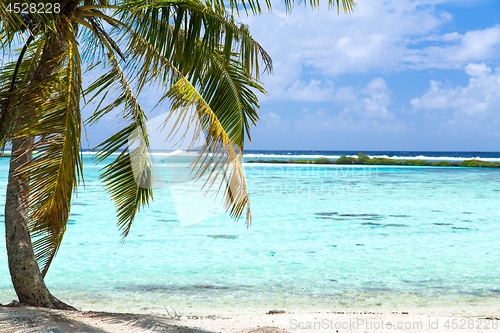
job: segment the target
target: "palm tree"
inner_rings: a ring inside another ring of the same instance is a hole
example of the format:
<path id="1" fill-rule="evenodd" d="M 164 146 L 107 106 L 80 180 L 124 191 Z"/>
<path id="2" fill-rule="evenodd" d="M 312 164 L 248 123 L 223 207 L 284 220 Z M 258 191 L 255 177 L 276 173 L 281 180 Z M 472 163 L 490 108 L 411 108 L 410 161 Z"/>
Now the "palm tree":
<path id="1" fill-rule="evenodd" d="M 232 185 L 224 188 L 227 208 L 234 218 L 239 218 L 247 207 L 247 225 L 251 220 L 249 200 L 240 160 L 243 151 L 245 136 L 249 137 L 250 124 L 256 125 L 258 105 L 256 91 L 266 93 L 259 81 L 260 65 L 264 66 L 263 73 L 272 71 L 271 59 L 250 34 L 247 26 L 235 22 L 234 16 L 243 10 L 247 15 L 261 13 L 259 0 L 230 0 L 228 11 L 223 0 L 208 1 L 188 0 L 5 0 L 0 3 L 0 40 L 2 51 L 13 60 L 2 65 L 0 75 L 0 148 L 11 142 L 12 148 L 5 209 L 6 240 L 10 274 L 20 303 L 36 306 L 64 309 L 73 308 L 54 297 L 45 286 L 44 277 L 61 244 L 70 210 L 72 195 L 79 181 L 83 180 L 81 154 L 81 100 L 98 104 L 88 123 L 93 124 L 117 108 L 125 122 L 125 127 L 98 146 L 97 161 L 101 163 L 117 151 L 119 155 L 103 167 L 101 178 L 117 207 L 118 225 L 124 238 L 128 234 L 136 213 L 152 199 L 151 180 L 151 163 L 146 153 L 149 146 L 146 125 L 147 117 L 138 100 L 143 88 L 152 85 L 162 93 L 160 103 L 169 102 L 172 110 L 168 118 L 184 119 L 188 109 L 195 110 L 196 117 L 187 121 L 206 135 L 206 144 L 195 166 L 198 175 L 206 174 L 212 185 L 220 174 Z M 99 78 L 85 87 L 81 77 L 97 72 Z M 140 145 L 132 147 L 128 141 L 131 133 L 139 133 Z M 354 0 L 342 0 L 344 11 L 352 11 Z M 283 0 L 289 11 L 294 1 Z M 339 0 L 329 0 L 331 6 L 339 6 Z M 309 0 L 312 7 L 318 4 L 318 0 Z"/>

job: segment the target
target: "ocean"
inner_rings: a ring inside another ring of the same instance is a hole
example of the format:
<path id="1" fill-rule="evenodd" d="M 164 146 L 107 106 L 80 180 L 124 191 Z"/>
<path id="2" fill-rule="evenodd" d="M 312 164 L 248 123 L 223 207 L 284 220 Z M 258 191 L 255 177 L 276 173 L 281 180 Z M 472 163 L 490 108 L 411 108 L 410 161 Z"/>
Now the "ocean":
<path id="1" fill-rule="evenodd" d="M 96 166 L 92 155 L 84 153 L 84 184 L 80 185 L 74 198 L 64 241 L 46 276 L 46 284 L 55 296 L 82 310 L 208 315 L 259 313 L 275 309 L 297 312 L 328 311 L 406 311 L 411 308 L 424 313 L 440 309 L 472 313 L 478 308 L 497 305 L 500 297 L 500 209 L 500 169 L 444 167 L 308 165 L 244 163 L 252 210 L 252 225 L 247 229 L 244 218 L 235 221 L 227 215 L 212 196 L 193 195 L 194 184 L 188 182 L 172 183 L 167 176 L 165 188 L 154 190 L 154 202 L 138 214 L 129 236 L 122 242 L 116 224 L 115 208 L 98 177 L 101 165 Z M 354 156 L 361 152 L 371 156 L 411 159 L 459 161 L 474 158 L 490 161 L 500 161 L 500 152 L 403 152 L 247 151 L 243 161 L 278 159 Z M 0 303 L 4 304 L 15 298 L 8 271 L 6 254 L 0 254 Z M 0 202 L 4 202 L 9 160 L 3 157 L 0 161 Z M 3 226 L 0 230 L 0 249 L 5 249 Z"/>

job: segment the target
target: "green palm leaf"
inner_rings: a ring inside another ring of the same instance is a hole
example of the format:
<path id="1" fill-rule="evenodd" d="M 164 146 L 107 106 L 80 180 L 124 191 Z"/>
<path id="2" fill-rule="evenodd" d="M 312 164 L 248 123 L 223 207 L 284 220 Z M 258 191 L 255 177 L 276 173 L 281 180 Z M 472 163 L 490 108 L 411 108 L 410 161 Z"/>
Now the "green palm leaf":
<path id="1" fill-rule="evenodd" d="M 29 204 L 30 222 L 30 228 L 33 237 L 37 238 L 33 243 L 35 254 L 42 270 L 42 275 L 46 274 L 52 260 L 60 247 L 68 219 L 73 191 L 76 186 L 79 177 L 83 177 L 81 170 L 82 164 L 79 150 L 80 146 L 81 123 L 80 110 L 81 82 L 80 61 L 76 42 L 71 28 L 71 24 L 67 24 L 68 46 L 57 60 L 60 69 L 46 80 L 23 91 L 25 101 L 18 106 L 22 111 L 21 116 L 28 119 L 18 130 L 18 136 L 38 136 L 37 140 L 28 150 L 36 152 L 32 160 L 19 171 L 19 175 L 30 183 L 25 198 Z"/>
<path id="2" fill-rule="evenodd" d="M 12 138 L 15 132 L 14 125 L 17 119 L 18 104 L 24 99 L 23 91 L 37 64 L 40 58 L 41 51 L 44 45 L 44 40 L 43 38 L 33 43 L 24 45 L 26 46 L 15 55 L 19 58 L 16 62 L 11 62 L 5 65 L 0 73 L 0 150 L 3 150 L 8 141 Z"/>
<path id="3" fill-rule="evenodd" d="M 138 139 L 141 143 L 132 155 L 125 150 L 114 160 L 103 168 L 101 178 L 117 207 L 118 219 L 118 226 L 122 231 L 122 236 L 126 237 L 137 212 L 152 199 L 152 191 L 149 185 L 151 181 L 151 163 L 147 154 L 148 140 L 146 126 L 146 116 L 135 95 L 126 77 L 115 56 L 109 53 L 111 70 L 96 81 L 86 90 L 86 94 L 93 94 L 97 96 L 105 89 L 110 89 L 117 85 L 122 94 L 115 100 L 101 109 L 96 111 L 89 120 L 91 124 L 104 115 L 121 106 L 125 106 L 124 118 L 129 120 L 130 124 L 98 146 L 99 150 L 97 154 L 98 162 L 102 162 L 120 149 L 134 149 L 129 144 L 129 137 L 135 133 L 139 133 Z M 140 175 L 134 174 L 133 170 L 142 170 Z"/>
<path id="4" fill-rule="evenodd" d="M 270 71 L 272 66 L 271 59 L 263 49 L 250 35 L 248 28 L 244 25 L 236 23 L 233 16 L 200 1 L 195 0 L 181 1 L 152 1 L 154 2 L 138 1 L 129 3 L 126 7 L 127 11 L 122 12 L 122 17 L 127 27 L 141 37 L 162 55 L 166 57 L 181 72 L 185 74 L 190 70 L 194 71 L 204 62 L 203 51 L 209 51 L 215 49 L 223 48 L 224 62 L 228 63 L 233 53 L 238 53 L 241 61 L 245 66 L 248 73 L 259 74 L 259 61 L 262 60 L 265 66 L 265 71 Z M 201 45 L 201 50 L 197 57 L 193 56 L 185 57 L 186 53 L 192 55 L 194 50 L 200 49 Z M 133 47 L 135 38 L 128 44 Z"/>
<path id="5" fill-rule="evenodd" d="M 194 84 L 183 75 L 178 68 L 149 43 L 131 30 L 133 43 L 135 47 L 130 49 L 132 53 L 128 56 L 135 60 L 129 64 L 140 72 L 139 76 L 149 83 L 157 81 L 164 84 L 176 79 L 177 81 L 162 98 L 160 102 L 167 99 L 171 99 L 173 112 L 166 120 L 176 117 L 175 124 L 180 126 L 190 107 L 196 107 L 204 132 L 207 136 L 208 144 L 200 156 L 208 156 L 204 153 L 211 154 L 211 159 L 202 159 L 196 174 L 198 178 L 208 174 L 208 184 L 213 185 L 220 176 L 227 181 L 225 191 L 226 199 L 226 206 L 235 218 L 240 216 L 245 206 L 249 206 L 248 195 L 240 161 L 244 140 L 245 133 L 249 134 L 249 123 L 256 123 L 257 117 L 258 102 L 252 88 L 265 92 L 258 82 L 249 77 L 243 65 L 239 65 L 235 55 L 230 65 L 226 65 L 222 52 L 216 51 L 209 52 L 203 48 L 201 41 L 197 44 L 197 49 L 192 52 L 193 58 L 202 59 L 206 62 L 196 74 L 200 87 L 196 88 Z M 218 172 L 208 172 L 208 165 L 216 161 Z M 250 223 L 250 213 L 246 223 Z M 180 38 L 179 44 L 185 39 Z M 192 125 L 196 126 L 196 119 Z"/>
<path id="6" fill-rule="evenodd" d="M 209 188 L 222 179 L 226 181 L 225 190 L 225 198 L 226 208 L 233 217 L 237 218 L 241 216 L 245 207 L 247 207 L 247 226 L 251 223 L 250 207 L 248 193 L 241 165 L 245 130 L 249 119 L 254 122 L 257 118 L 257 98 L 250 88 L 254 88 L 263 91 L 262 87 L 255 81 L 246 76 L 243 68 L 235 60 L 227 67 L 220 62 L 214 61 L 201 84 L 201 88 L 197 90 L 186 78 L 182 78 L 163 96 L 171 100 L 172 111 L 166 121 L 175 115 L 179 119 L 186 117 L 184 113 L 191 107 L 196 108 L 201 128 L 205 134 L 207 142 L 194 166 L 198 179 L 207 174 L 208 177 L 206 181 Z M 182 122 L 176 121 L 179 126 Z"/>

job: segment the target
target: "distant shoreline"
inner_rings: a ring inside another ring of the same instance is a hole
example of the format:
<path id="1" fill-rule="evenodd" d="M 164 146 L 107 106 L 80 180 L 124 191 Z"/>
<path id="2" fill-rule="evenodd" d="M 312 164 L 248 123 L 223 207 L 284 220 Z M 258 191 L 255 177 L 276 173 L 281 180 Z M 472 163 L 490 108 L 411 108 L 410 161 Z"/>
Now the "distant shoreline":
<path id="1" fill-rule="evenodd" d="M 432 162 L 424 160 L 416 159 L 398 160 L 400 159 L 382 158 L 378 157 L 370 158 L 365 154 L 359 153 L 357 158 L 343 155 L 336 159 L 323 158 L 313 159 L 297 159 L 275 160 L 277 159 L 269 160 L 254 160 L 246 162 L 248 163 L 274 163 L 297 164 L 317 164 L 321 165 L 325 164 L 348 165 L 379 165 L 388 166 L 392 165 L 397 166 L 425 166 L 448 167 L 475 167 L 496 168 L 500 168 L 500 162 L 491 162 L 475 159 L 471 159 L 460 162 L 438 161 Z"/>

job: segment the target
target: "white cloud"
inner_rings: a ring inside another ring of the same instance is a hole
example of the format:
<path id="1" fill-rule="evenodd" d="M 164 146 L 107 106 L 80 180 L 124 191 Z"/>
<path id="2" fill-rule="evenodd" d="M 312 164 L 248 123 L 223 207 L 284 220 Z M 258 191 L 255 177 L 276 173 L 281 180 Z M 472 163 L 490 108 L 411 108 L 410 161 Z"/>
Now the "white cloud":
<path id="1" fill-rule="evenodd" d="M 365 91 L 368 93 L 376 93 L 376 92 L 388 90 L 388 88 L 387 84 L 385 80 L 381 78 L 375 78 L 367 85 L 364 91 Z"/>
<path id="2" fill-rule="evenodd" d="M 301 82 L 296 82 L 293 89 L 303 88 L 302 93 L 308 97 L 313 96 L 308 94 L 322 94 L 324 100 L 332 102 L 329 107 L 324 107 L 312 112 L 309 108 L 304 108 L 301 115 L 292 119 L 283 120 L 281 116 L 272 112 L 263 113 L 260 118 L 259 128 L 275 131 L 276 129 L 287 130 L 291 129 L 294 133 L 303 132 L 325 133 L 337 130 L 352 132 L 365 132 L 400 131 L 404 129 L 404 123 L 396 119 L 395 115 L 388 110 L 391 103 L 391 92 L 383 78 L 375 78 L 364 87 L 356 88 L 350 86 L 335 88 L 331 83 L 328 89 L 318 89 L 319 82 L 312 80 L 308 86 Z M 293 94 L 292 89 L 287 92 Z"/>
<path id="3" fill-rule="evenodd" d="M 263 126 L 267 129 L 275 130 L 279 129 L 280 130 L 287 130 L 291 127 L 289 125 L 289 121 L 287 122 L 283 121 L 281 117 L 277 114 L 273 112 L 269 112 L 262 114 L 259 118 L 259 122 L 260 122 L 259 126 Z"/>
<path id="4" fill-rule="evenodd" d="M 335 10 L 327 10 L 327 1 L 321 1 L 321 10 L 304 9 L 300 7 L 294 9 L 292 15 L 286 15 L 278 3 L 272 13 L 243 19 L 250 27 L 253 35 L 275 60 L 275 75 L 263 77 L 269 95 L 267 99 L 286 99 L 310 101 L 316 96 L 320 100 L 332 100 L 334 95 L 333 84 L 324 79 L 320 85 L 317 78 L 334 76 L 347 73 L 366 73 L 372 71 L 395 71 L 407 69 L 444 68 L 461 68 L 470 62 L 478 62 L 492 60 L 500 49 L 500 26 L 467 32 L 463 34 L 454 31 L 437 34 L 438 29 L 443 30 L 444 25 L 453 20 L 452 14 L 434 9 L 436 5 L 457 1 L 453 0 L 360 0 L 353 15 L 337 14 Z M 314 76 L 317 80 L 304 79 L 304 74 Z"/>
<path id="5" fill-rule="evenodd" d="M 405 129 L 404 123 L 396 118 L 394 114 L 387 109 L 391 104 L 390 97 L 392 93 L 388 87 L 386 81 L 381 78 L 375 78 L 364 87 L 358 91 L 358 100 L 347 105 L 339 114 L 335 116 L 335 122 L 345 130 L 352 131 L 366 131 L 371 132 L 392 131 L 401 131 Z"/>
<path id="6" fill-rule="evenodd" d="M 494 27 L 482 30 L 470 31 L 463 35 L 461 42 L 458 46 L 458 52 L 454 55 L 450 55 L 450 59 L 458 62 L 469 61 L 473 61 L 491 58 L 492 56 L 496 56 L 496 52 L 499 48 L 500 40 L 500 28 L 498 25 Z"/>
<path id="7" fill-rule="evenodd" d="M 289 100 L 300 101 L 318 102 L 329 101 L 341 103 L 353 103 L 360 102 L 360 96 L 371 95 L 371 97 L 361 100 L 368 108 L 372 108 L 376 99 L 378 104 L 387 102 L 389 97 L 389 90 L 384 79 L 380 78 L 376 78 L 370 82 L 367 86 L 361 89 L 357 89 L 351 86 L 340 87 L 336 87 L 332 81 L 323 82 L 319 80 L 311 79 L 308 84 L 301 80 L 297 80 L 285 91 L 283 91 L 281 97 Z"/>
<path id="8" fill-rule="evenodd" d="M 334 87 L 332 83 L 328 82 L 325 87 L 320 87 L 322 86 L 322 82 L 318 80 L 311 79 L 308 85 L 306 83 L 300 80 L 296 80 L 290 87 L 286 92 L 287 97 L 292 100 L 307 101 L 325 101 L 332 100 L 334 95 Z"/>
<path id="9" fill-rule="evenodd" d="M 285 91 L 282 92 L 281 97 L 285 99 L 297 101 L 303 101 L 318 102 L 325 101 L 348 102 L 356 101 L 357 96 L 353 87 L 342 87 L 336 88 L 332 81 L 323 82 L 319 80 L 311 79 L 307 85 L 304 81 L 298 79 Z"/>
<path id="10" fill-rule="evenodd" d="M 423 110 L 429 118 L 435 118 L 440 113 L 445 115 L 442 119 L 440 126 L 444 128 L 459 130 L 484 132 L 489 131 L 493 134 L 500 134 L 500 67 L 493 71 L 483 63 L 479 64 L 471 63 L 465 67 L 465 72 L 470 76 L 468 85 L 464 87 L 460 86 L 453 87 L 437 81 L 431 81 L 430 87 L 425 94 L 420 97 L 412 99 L 410 103 L 412 104 L 415 110 Z"/>
<path id="11" fill-rule="evenodd" d="M 409 50 L 404 58 L 404 61 L 408 67 L 417 69 L 430 68 L 456 68 L 472 61 L 483 61 L 495 58 L 500 50 L 500 26 L 480 30 L 470 31 L 464 34 L 453 33 L 440 36 L 433 36 L 417 41 L 420 42 L 439 42 L 440 45 L 428 46 L 421 49 Z"/>
<path id="12" fill-rule="evenodd" d="M 243 19 L 249 25 L 254 36 L 272 56 L 278 59 L 285 59 L 298 56 L 302 64 L 319 68 L 329 74 L 336 74 L 350 72 L 361 72 L 371 68 L 392 67 L 394 62 L 389 60 L 399 60 L 404 54 L 406 40 L 410 37 L 422 37 L 449 20 L 450 15 L 441 15 L 433 11 L 431 6 L 420 6 L 421 1 L 405 0 L 394 1 L 380 0 L 359 0 L 355 11 L 352 15 L 338 14 L 333 10 L 328 10 L 326 1 L 322 1 L 320 10 L 296 8 L 290 16 L 275 8 L 273 13 Z M 437 3 L 444 1 L 433 1 Z"/>
<path id="13" fill-rule="evenodd" d="M 335 130 L 337 126 L 336 126 L 334 117 L 330 113 L 323 109 L 320 109 L 314 112 L 310 112 L 309 110 L 305 110 L 301 118 L 295 121 L 294 127 L 299 130 L 304 131 L 314 130 L 316 131 L 331 130 Z"/>
<path id="14" fill-rule="evenodd" d="M 476 77 L 484 75 L 488 75 L 491 73 L 491 69 L 483 63 L 480 64 L 476 64 L 472 63 L 467 66 L 466 65 L 465 71 L 469 76 Z"/>

